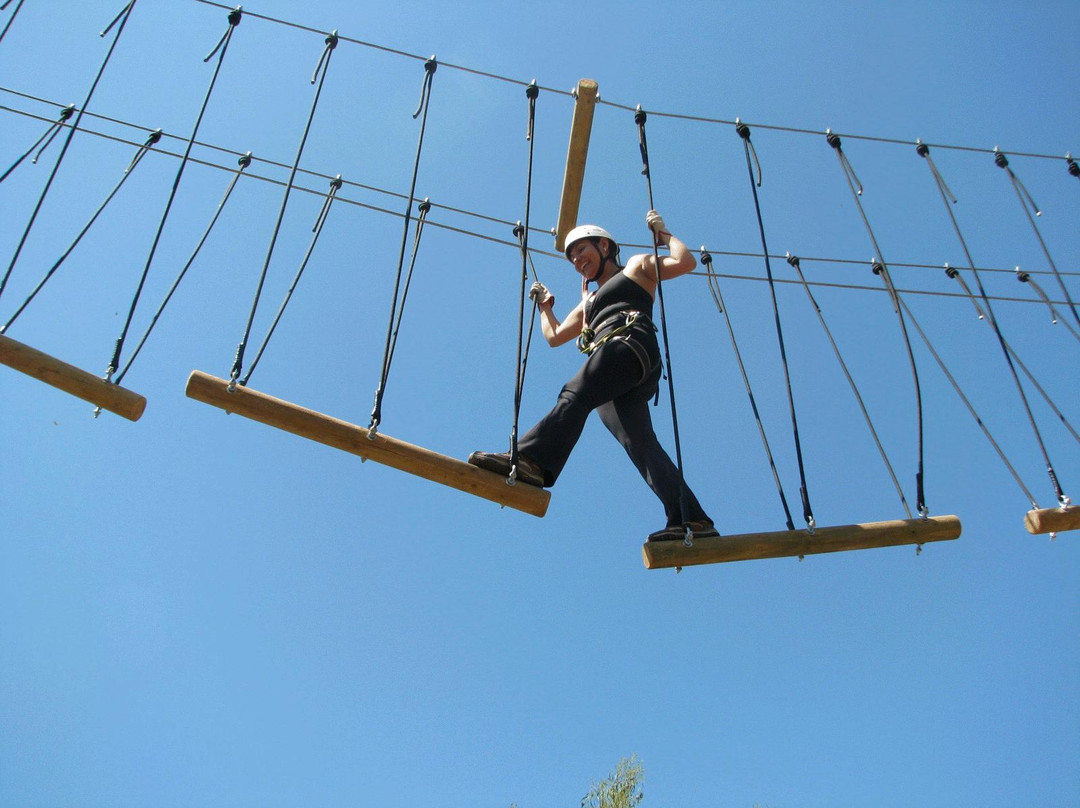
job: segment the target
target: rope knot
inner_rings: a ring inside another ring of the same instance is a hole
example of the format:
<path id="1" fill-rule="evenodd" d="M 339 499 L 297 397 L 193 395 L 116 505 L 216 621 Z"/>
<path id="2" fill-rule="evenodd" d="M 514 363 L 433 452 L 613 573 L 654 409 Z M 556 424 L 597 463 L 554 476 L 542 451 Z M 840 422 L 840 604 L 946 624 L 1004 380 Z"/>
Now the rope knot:
<path id="1" fill-rule="evenodd" d="M 750 130 L 748 126 L 737 119 L 735 124 L 736 130 L 740 137 L 746 140 L 750 140 Z"/>
<path id="2" fill-rule="evenodd" d="M 700 253 L 701 261 L 706 267 L 711 269 L 713 258 L 711 254 L 707 251 L 703 245 L 701 248 Z"/>
<path id="3" fill-rule="evenodd" d="M 919 156 L 926 158 L 929 152 L 929 148 L 923 143 L 919 141 L 916 146 L 916 151 Z"/>
<path id="4" fill-rule="evenodd" d="M 872 263 L 872 270 L 875 275 L 881 275 L 885 269 L 884 264 L 879 261 L 875 259 Z"/>
<path id="5" fill-rule="evenodd" d="M 1075 177 L 1080 177 L 1080 167 L 1070 155 L 1066 155 L 1067 167 L 1069 174 Z"/>
<path id="6" fill-rule="evenodd" d="M 539 94 L 539 88 L 534 79 L 527 87 L 525 91 L 527 98 L 531 100 L 535 100 Z"/>
<path id="7" fill-rule="evenodd" d="M 1007 168 L 1009 164 L 1008 160 L 1004 154 L 995 148 L 995 155 L 994 160 L 996 165 L 1001 168 Z"/>
<path id="8" fill-rule="evenodd" d="M 785 257 L 788 264 L 797 269 L 800 268 L 800 261 L 799 256 L 788 253 Z"/>
<path id="9" fill-rule="evenodd" d="M 827 141 L 830 146 L 838 151 L 841 150 L 841 140 L 839 136 L 828 130 L 826 134 Z"/>
<path id="10" fill-rule="evenodd" d="M 228 21 L 231 26 L 235 26 L 239 24 L 242 18 L 242 6 L 238 6 L 228 14 Z"/>

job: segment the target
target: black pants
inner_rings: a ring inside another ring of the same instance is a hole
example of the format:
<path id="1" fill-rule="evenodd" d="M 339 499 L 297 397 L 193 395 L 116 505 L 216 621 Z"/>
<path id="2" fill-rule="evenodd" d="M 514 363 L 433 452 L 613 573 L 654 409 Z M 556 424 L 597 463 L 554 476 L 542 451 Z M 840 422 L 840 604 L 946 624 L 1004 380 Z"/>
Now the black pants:
<path id="1" fill-rule="evenodd" d="M 637 351 L 623 339 L 614 339 L 597 349 L 562 390 L 554 408 L 520 439 L 518 445 L 521 454 L 542 468 L 547 486 L 555 483 L 581 434 L 589 413 L 595 409 L 605 425 L 621 444 L 644 479 L 664 505 L 668 526 L 681 525 L 684 518 L 681 505 L 683 485 L 678 469 L 659 442 L 652 425 L 649 404 L 656 393 L 661 371 L 658 347 L 653 333 L 634 328 L 630 334 L 637 344 Z M 685 487 L 686 521 L 707 520 L 707 516 L 693 493 Z M 645 372 L 639 354 L 646 354 L 651 367 Z"/>

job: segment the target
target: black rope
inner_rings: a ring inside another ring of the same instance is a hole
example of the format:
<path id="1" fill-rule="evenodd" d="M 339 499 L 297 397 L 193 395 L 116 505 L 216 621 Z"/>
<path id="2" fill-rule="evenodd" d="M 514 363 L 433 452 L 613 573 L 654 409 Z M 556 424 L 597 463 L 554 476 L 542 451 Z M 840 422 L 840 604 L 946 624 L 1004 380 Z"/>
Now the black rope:
<path id="1" fill-rule="evenodd" d="M 119 371 L 114 380 L 116 384 L 120 384 L 144 346 L 166 307 L 199 254 L 221 214 L 234 189 L 241 174 L 251 163 L 251 153 L 249 152 L 239 159 L 238 165 L 210 221 L 185 264 L 180 271 L 151 320 L 146 330 L 128 359 L 124 367 Z"/>
<path id="2" fill-rule="evenodd" d="M 657 301 L 659 305 L 664 352 L 664 360 L 666 365 L 677 467 L 680 483 L 680 505 L 682 524 L 687 525 L 688 499 L 685 481 L 675 395 L 674 382 L 664 301 L 658 239 L 654 233 L 653 244 L 653 253 L 657 287 Z M 638 106 L 634 120 L 638 127 L 639 145 L 643 165 L 642 174 L 646 179 L 649 205 L 650 210 L 655 210 L 645 125 L 648 114 Z M 692 533 L 687 526 L 685 542 L 689 544 L 693 539 Z"/>
<path id="3" fill-rule="evenodd" d="M 1067 304 L 1078 324 L 1080 324 L 1080 313 L 1072 299 L 1061 275 L 1054 262 L 1034 218 L 1041 215 L 1042 213 L 1026 188 L 1013 171 L 1005 154 L 995 149 L 995 164 L 1006 171 L 1012 184 L 1027 218 L 1035 234 L 1050 267 L 1060 286 Z"/>
<path id="4" fill-rule="evenodd" d="M 228 27 L 216 46 L 204 60 L 206 63 L 216 52 L 218 56 L 217 63 L 176 174 L 137 286 L 125 321 L 120 334 L 115 343 L 114 350 L 105 374 L 105 379 L 110 380 L 120 366 L 121 353 L 143 290 L 159 243 L 175 198 L 196 137 L 207 108 L 222 66 L 225 55 L 234 30 L 241 20 L 243 12 L 238 8 L 228 15 Z"/>
<path id="5" fill-rule="evenodd" d="M 517 338 L 516 373 L 510 441 L 510 470 L 507 481 L 512 485 L 517 481 L 519 456 L 518 443 L 519 418 L 528 359 L 538 303 L 534 298 L 532 302 L 527 341 L 523 336 L 524 331 L 526 288 L 528 281 L 529 258 L 528 235 L 530 219 L 534 149 L 534 132 L 536 101 L 540 88 L 534 82 L 525 89 L 528 102 L 528 118 L 526 138 L 529 144 L 526 186 L 525 217 L 523 225 L 520 221 L 513 230 L 519 241 L 521 253 L 521 283 L 520 287 Z"/>
<path id="6" fill-rule="evenodd" d="M 1059 484 L 1045 444 L 1013 361 L 1012 355 L 974 262 L 950 202 L 956 203 L 955 197 L 949 192 L 943 177 L 933 161 L 928 148 L 925 144 L 919 143 L 916 148 L 916 152 L 925 159 L 930 168 L 940 195 L 977 286 L 985 309 L 985 315 L 994 331 L 1018 393 L 1059 500 L 1064 496 Z M 959 278 L 959 272 L 950 267 L 946 271 L 951 276 Z M 976 306 L 981 316 L 984 311 Z M 1034 499 L 1029 495 L 1029 499 L 1034 503 Z"/>
<path id="7" fill-rule="evenodd" d="M 892 300 L 899 322 L 912 373 L 916 403 L 917 427 L 916 509 L 921 517 L 925 518 L 929 513 L 925 503 L 924 486 L 924 436 L 922 396 L 917 367 L 898 294 L 884 260 L 876 238 L 860 199 L 863 190 L 846 155 L 843 151 L 840 138 L 829 130 L 827 134 L 827 143 L 836 151 L 843 172 L 877 257 L 872 263 L 873 272 L 881 278 Z"/>
<path id="8" fill-rule="evenodd" d="M 242 372 L 244 355 L 275 246 L 279 234 L 298 167 L 314 118 L 323 86 L 329 67 L 330 57 L 338 42 L 337 33 L 333 32 L 325 38 L 325 46 L 312 79 L 311 84 L 318 84 L 304 130 L 285 189 L 277 218 L 257 285 L 253 303 L 247 322 L 242 340 L 238 345 L 231 372 L 229 389 L 234 390 Z"/>
<path id="9" fill-rule="evenodd" d="M 439 63 L 433 54 L 425 63 L 425 73 L 418 107 L 412 118 L 422 117 L 405 215 L 397 269 L 390 310 L 382 369 L 379 384 L 375 393 L 369 428 L 369 437 L 373 439 L 382 420 L 382 406 L 396 342 L 396 334 L 401 322 L 404 305 L 404 297 L 408 289 L 408 280 L 402 294 L 402 275 L 409 231 L 412 221 L 412 211 L 425 133 L 433 79 Z M 430 205 L 425 199 L 426 208 L 421 207 L 421 220 L 425 217 Z M 415 242 L 418 247 L 421 225 L 419 222 Z M 402 298 L 399 311 L 399 294 Z M 413 271 L 410 266 L 409 280 Z"/>
<path id="10" fill-rule="evenodd" d="M 88 93 L 73 122 L 50 174 L 36 204 L 3 277 L 0 281 L 0 295 L 2 295 L 27 239 L 61 164 L 82 117 L 101 79 L 137 0 L 130 0 L 101 34 L 102 38 L 119 22 L 116 32 Z"/>
<path id="11" fill-rule="evenodd" d="M 75 105 L 68 105 L 62 109 L 58 119 L 52 123 L 42 136 L 25 152 L 15 160 L 13 164 L 0 176 L 0 184 L 36 149 L 40 148 L 31 163 L 36 164 L 44 152 L 55 138 L 65 123 L 75 112 Z"/>
<path id="12" fill-rule="evenodd" d="M 776 333 L 785 380 L 800 482 L 800 491 L 803 508 L 803 516 L 809 530 L 813 533 L 815 521 L 810 504 L 792 385 L 776 291 L 766 239 L 762 213 L 757 189 L 761 183 L 760 163 L 757 159 L 756 149 L 752 146 L 750 128 L 741 122 L 736 124 L 736 130 L 743 142 L 753 199 L 765 261 L 765 266 L 771 295 Z M 758 167 L 758 178 L 755 183 L 754 166 L 751 162 L 751 154 Z"/>
<path id="13" fill-rule="evenodd" d="M 321 233 L 331 206 L 342 183 L 340 176 L 331 181 L 330 187 L 312 230 L 313 235 L 306 252 L 279 308 L 257 352 L 240 384 L 246 386 L 250 379 L 279 323 L 312 255 Z"/>
<path id="14" fill-rule="evenodd" d="M 803 287 L 814 310 L 859 406 L 876 447 L 884 463 L 899 497 L 902 506 L 909 519 L 911 518 L 910 508 L 892 464 L 889 459 L 871 418 L 868 409 L 848 366 L 841 353 L 830 328 L 826 322 L 821 308 L 813 294 L 809 284 L 802 272 L 800 258 L 789 253 L 786 259 L 796 273 L 800 283 Z"/>
<path id="15" fill-rule="evenodd" d="M 759 432 L 785 516 L 787 529 L 792 532 L 795 528 L 792 516 L 756 401 L 756 399 L 736 337 L 732 322 L 719 286 L 719 279 L 712 269 L 713 257 L 703 246 L 701 250 L 701 260 L 706 270 L 710 291 L 719 312 L 724 315 L 730 339 Z"/>
<path id="16" fill-rule="evenodd" d="M 141 161 L 144 155 L 160 140 L 162 130 L 157 130 L 150 135 L 145 143 L 138 147 L 136 153 L 129 164 L 125 169 L 120 179 L 67 248 L 48 270 L 37 285 L 4 325 L 0 329 L 0 333 L 4 333 L 16 320 L 36 297 L 74 250 L 106 207 L 116 195 Z"/>

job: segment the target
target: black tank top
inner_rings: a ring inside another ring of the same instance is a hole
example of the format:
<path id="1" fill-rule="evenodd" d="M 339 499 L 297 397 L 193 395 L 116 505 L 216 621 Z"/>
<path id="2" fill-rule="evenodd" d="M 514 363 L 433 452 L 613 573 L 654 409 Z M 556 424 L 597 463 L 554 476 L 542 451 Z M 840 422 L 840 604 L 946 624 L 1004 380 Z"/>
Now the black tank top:
<path id="1" fill-rule="evenodd" d="M 643 313 L 651 319 L 653 300 L 647 291 L 623 272 L 619 273 L 601 286 L 588 302 L 585 308 L 585 320 L 589 327 L 596 328 L 616 313 L 635 311 Z"/>

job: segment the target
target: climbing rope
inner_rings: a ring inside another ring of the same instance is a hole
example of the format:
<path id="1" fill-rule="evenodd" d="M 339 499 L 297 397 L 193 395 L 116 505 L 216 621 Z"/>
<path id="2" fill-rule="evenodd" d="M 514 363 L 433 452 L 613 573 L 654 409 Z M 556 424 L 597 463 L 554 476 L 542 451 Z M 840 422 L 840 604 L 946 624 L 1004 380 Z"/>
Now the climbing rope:
<path id="1" fill-rule="evenodd" d="M 659 305 L 664 353 L 664 361 L 666 365 L 676 462 L 680 483 L 680 504 L 682 524 L 687 525 L 688 503 L 683 464 L 672 367 L 663 290 L 658 238 L 653 233 L 653 253 L 657 287 L 657 301 Z M 642 174 L 646 180 L 649 206 L 649 210 L 655 210 L 651 173 L 645 126 L 648 114 L 639 106 L 636 111 L 634 120 L 638 128 L 639 148 L 643 165 Z M 693 537 L 692 531 L 687 527 L 684 541 L 687 546 L 691 545 Z"/>
<path id="2" fill-rule="evenodd" d="M 51 124 L 44 134 L 25 152 L 15 160 L 13 164 L 0 176 L 0 184 L 36 149 L 40 149 L 31 162 L 36 164 L 44 152 L 52 142 L 63 126 L 74 113 L 76 108 L 72 105 L 68 105 L 62 109 L 57 120 Z"/>
<path id="3" fill-rule="evenodd" d="M 922 518 L 926 518 L 929 512 L 925 503 L 924 488 L 924 437 L 922 395 L 918 372 L 899 297 L 860 198 L 863 190 L 851 164 L 843 150 L 840 138 L 829 130 L 826 135 L 828 144 L 833 148 L 837 155 L 843 172 L 877 257 L 872 264 L 873 273 L 881 278 L 893 302 L 894 310 L 898 318 L 912 373 L 916 403 L 917 428 L 916 510 Z"/>
<path id="4" fill-rule="evenodd" d="M 785 380 L 799 476 L 804 519 L 810 532 L 814 531 L 815 521 L 810 504 L 792 385 L 776 291 L 766 239 L 762 213 L 757 189 L 761 184 L 761 170 L 756 151 L 753 146 L 749 127 L 738 121 L 735 128 L 743 143 L 750 183 L 765 262 L 766 272 L 771 296 L 776 333 Z M 757 181 L 755 182 L 754 166 L 751 162 L 752 155 L 757 167 Z"/>
<path id="5" fill-rule="evenodd" d="M 1035 217 L 1041 216 L 1042 212 L 1038 207 L 1031 195 L 1012 169 L 1005 154 L 995 149 L 995 164 L 1006 171 L 1023 209 L 1050 267 L 1060 286 L 1065 299 L 1076 321 L 1080 325 L 1080 313 L 1070 296 L 1069 292 L 1060 273 L 1057 268 L 1035 221 Z"/>
<path id="6" fill-rule="evenodd" d="M 310 259 L 323 228 L 329 211 L 337 192 L 342 184 L 340 177 L 332 181 L 326 197 L 312 230 L 313 236 L 291 284 L 286 293 L 285 297 L 247 371 L 240 383 L 241 387 L 247 385 L 267 346 L 276 329 Z"/>
<path id="7" fill-rule="evenodd" d="M 858 404 L 879 454 L 885 465 L 908 519 L 912 518 L 910 508 L 892 464 L 889 459 L 871 418 L 868 409 L 845 360 L 825 319 L 821 308 L 813 294 L 809 284 L 802 271 L 799 257 L 788 253 L 786 259 L 796 273 L 800 283 L 803 287 L 823 329 Z"/>
<path id="8" fill-rule="evenodd" d="M 132 352 L 123 368 L 117 374 L 114 380 L 116 384 L 120 384 L 142 349 L 166 307 L 199 254 L 219 218 L 237 183 L 242 173 L 251 163 L 251 153 L 249 152 L 239 159 L 237 168 L 234 172 L 223 196 L 206 228 L 191 254 L 166 294 L 162 302 L 152 318 L 145 332 Z"/>
<path id="9" fill-rule="evenodd" d="M 940 172 L 934 163 L 927 146 L 919 142 L 916 147 L 916 152 L 925 159 L 930 168 L 941 197 L 978 288 L 986 316 L 995 333 L 1019 395 L 1028 420 L 1045 463 L 1059 502 L 1066 502 L 1067 498 L 1061 488 L 1029 402 L 1013 361 L 1012 353 L 998 322 L 968 247 L 950 203 L 955 203 L 956 199 L 949 190 Z M 1003 155 L 999 155 L 1005 163 L 1004 167 L 1014 179 L 1014 184 L 1019 194 L 1023 186 L 1008 167 L 1007 161 Z M 952 268 L 947 268 L 947 273 L 959 279 L 959 272 L 948 272 Z M 981 316 L 983 311 L 977 307 Z M 1028 497 L 1034 503 L 1033 497 Z"/>
<path id="10" fill-rule="evenodd" d="M 383 361 L 379 384 L 376 390 L 369 428 L 369 437 L 374 439 L 382 419 L 382 406 L 396 342 L 396 334 L 400 325 L 412 270 L 411 265 L 404 289 L 402 291 L 402 275 L 409 231 L 412 223 L 412 212 L 428 114 L 433 78 L 439 64 L 433 54 L 424 64 L 425 71 L 418 108 L 411 117 L 416 118 L 422 116 L 406 209 L 397 269 L 391 304 Z M 425 201 L 426 208 L 422 207 L 420 220 L 417 224 L 415 244 L 418 248 L 422 223 L 431 204 Z M 414 248 L 413 259 L 415 263 L 416 252 Z"/>
<path id="11" fill-rule="evenodd" d="M 161 138 L 161 130 L 153 131 L 145 142 L 137 149 L 136 153 L 124 171 L 120 179 L 67 248 L 47 271 L 42 279 L 4 325 L 0 329 L 0 333 L 4 333 L 25 310 L 74 250 L 106 207 L 117 194 L 142 160 L 145 155 Z"/>
<path id="12" fill-rule="evenodd" d="M 251 309 L 242 339 L 237 348 L 230 376 L 229 391 L 235 390 L 242 371 L 245 352 L 277 239 L 279 235 L 291 191 L 293 187 L 299 163 L 310 131 L 329 67 L 331 55 L 338 42 L 336 30 L 325 38 L 325 46 L 311 80 L 311 84 L 317 85 L 312 104 L 284 192 L 278 215 L 261 271 Z"/>
<path id="13" fill-rule="evenodd" d="M 530 346 L 536 318 L 537 300 L 533 298 L 527 338 L 523 337 L 525 313 L 526 286 L 528 282 L 530 260 L 528 241 L 530 221 L 534 147 L 535 110 L 539 89 L 534 80 L 525 90 L 528 101 L 528 118 L 526 138 L 529 145 L 528 155 L 524 223 L 519 222 L 513 230 L 519 241 L 521 256 L 521 281 L 520 285 L 517 338 L 516 373 L 510 441 L 510 470 L 507 480 L 508 484 L 514 484 L 518 476 L 518 441 L 519 417 Z M 532 273 L 536 278 L 535 268 Z"/>
<path id="14" fill-rule="evenodd" d="M 55 178 L 73 137 L 108 64 L 137 0 L 130 0 L 114 19 L 101 33 L 102 38 L 115 27 L 116 31 L 101 65 L 82 105 L 78 108 L 78 112 L 68 132 L 56 161 L 36 204 L 3 277 L 0 280 L 0 295 L 2 295 L 41 208 Z"/>
<path id="15" fill-rule="evenodd" d="M 105 374 L 106 381 L 110 381 L 120 366 L 121 353 L 163 232 L 199 129 L 219 75 L 226 52 L 233 33 L 242 18 L 242 11 L 238 7 L 228 15 L 228 26 L 223 36 L 203 62 L 209 61 L 214 55 L 218 53 L 218 60 L 176 174 L 164 209 L 155 234 L 126 318 L 120 334 L 115 343 L 114 350 Z"/>
<path id="16" fill-rule="evenodd" d="M 705 266 L 709 287 L 715 304 L 719 312 L 724 315 L 730 339 L 754 416 L 785 516 L 787 529 L 792 532 L 795 528 L 791 513 L 758 407 L 755 396 L 739 346 L 729 312 L 725 304 L 719 284 L 719 278 L 713 271 L 713 256 L 702 246 L 701 251 L 701 262 Z"/>

